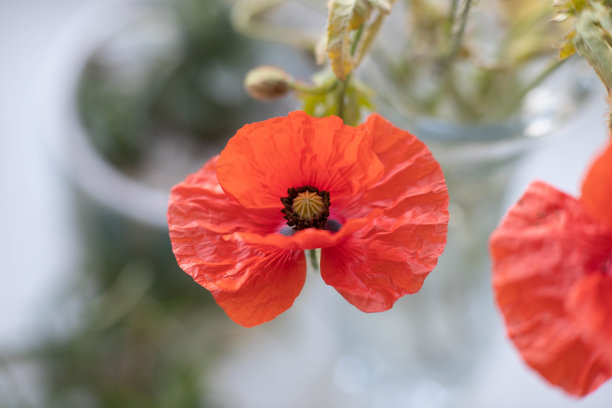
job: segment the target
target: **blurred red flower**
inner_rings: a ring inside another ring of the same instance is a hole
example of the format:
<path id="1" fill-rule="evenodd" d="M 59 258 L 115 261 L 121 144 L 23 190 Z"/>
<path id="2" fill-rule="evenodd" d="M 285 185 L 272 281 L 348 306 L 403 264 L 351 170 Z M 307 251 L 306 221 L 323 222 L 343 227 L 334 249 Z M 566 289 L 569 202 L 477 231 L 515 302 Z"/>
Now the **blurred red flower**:
<path id="1" fill-rule="evenodd" d="M 592 165 L 583 183 L 580 201 L 542 182 L 533 182 L 516 205 L 511 209 L 491 238 L 490 245 L 493 262 L 493 285 L 498 305 L 505 319 L 508 334 L 526 362 L 552 384 L 562 387 L 568 393 L 579 396 L 590 393 L 612 376 L 612 143 Z"/>
<path id="2" fill-rule="evenodd" d="M 306 274 L 305 249 L 322 248 L 320 269 L 323 279 L 351 303 L 366 313 L 388 310 L 399 297 L 418 291 L 429 272 L 434 268 L 445 245 L 448 219 L 448 195 L 442 171 L 425 145 L 410 134 L 397 128 L 375 113 L 359 127 L 345 126 L 338 117 L 313 118 L 302 112 L 294 112 L 287 116 L 246 125 L 230 140 L 222 153 L 172 189 L 169 202 L 168 222 L 173 251 L 181 268 L 212 293 L 217 302 L 235 322 L 248 327 L 269 321 L 290 307 L 302 288 Z"/>

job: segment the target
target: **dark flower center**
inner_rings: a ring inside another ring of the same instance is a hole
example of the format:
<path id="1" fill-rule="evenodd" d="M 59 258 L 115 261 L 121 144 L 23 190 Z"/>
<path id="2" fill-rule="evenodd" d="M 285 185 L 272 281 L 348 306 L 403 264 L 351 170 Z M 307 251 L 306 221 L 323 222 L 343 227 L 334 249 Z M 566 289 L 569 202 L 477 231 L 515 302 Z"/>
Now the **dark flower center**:
<path id="1" fill-rule="evenodd" d="M 311 228 L 325 229 L 329 214 L 330 200 L 330 194 L 326 191 L 320 191 L 316 188 L 311 186 L 305 186 L 297 188 L 290 188 L 287 190 L 288 196 L 280 199 L 284 207 L 281 211 L 285 216 L 283 218 L 287 220 L 287 225 L 291 227 L 295 230 L 301 230 L 307 228 Z"/>

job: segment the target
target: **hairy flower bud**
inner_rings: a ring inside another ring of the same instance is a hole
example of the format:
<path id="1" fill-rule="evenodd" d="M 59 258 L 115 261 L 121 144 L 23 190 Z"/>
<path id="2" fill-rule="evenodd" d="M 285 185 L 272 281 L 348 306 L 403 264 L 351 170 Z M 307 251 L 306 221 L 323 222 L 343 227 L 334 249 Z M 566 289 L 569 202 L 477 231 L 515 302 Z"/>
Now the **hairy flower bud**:
<path id="1" fill-rule="evenodd" d="M 244 83 L 245 88 L 252 97 L 259 100 L 272 100 L 277 99 L 287 94 L 290 89 L 290 84 L 292 80 L 291 76 L 284 71 L 278 68 L 270 66 L 262 66 L 252 70 L 246 75 Z"/>

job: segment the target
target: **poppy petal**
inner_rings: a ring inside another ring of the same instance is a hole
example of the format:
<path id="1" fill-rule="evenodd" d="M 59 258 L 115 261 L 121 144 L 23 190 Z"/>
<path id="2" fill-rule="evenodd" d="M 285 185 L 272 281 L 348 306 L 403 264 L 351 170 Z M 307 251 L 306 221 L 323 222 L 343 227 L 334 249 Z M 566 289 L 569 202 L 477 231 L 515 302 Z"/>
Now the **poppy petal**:
<path id="1" fill-rule="evenodd" d="M 217 166 L 217 176 L 220 184 L 229 196 L 233 197 L 245 207 L 254 208 L 279 208 L 280 198 L 287 195 L 287 189 L 293 187 L 311 186 L 330 192 L 332 202 L 348 195 L 354 195 L 373 182 L 381 177 L 384 167 L 372 149 L 372 141 L 364 131 L 344 124 L 338 117 L 313 118 L 302 112 L 292 112 L 286 117 L 281 117 L 247 125 L 240 129 L 227 145 L 221 154 Z"/>
<path id="2" fill-rule="evenodd" d="M 438 257 L 443 251 L 446 241 L 446 223 L 441 222 L 437 214 L 429 217 L 405 217 L 392 224 L 387 222 L 386 218 L 380 217 L 335 246 L 323 249 L 321 256 L 321 275 L 325 282 L 333 287 L 349 302 L 364 312 L 380 312 L 391 308 L 396 300 L 404 295 L 417 292 L 421 287 L 427 275 L 436 266 Z"/>
<path id="3" fill-rule="evenodd" d="M 435 214 L 439 219 L 433 221 L 439 223 L 448 223 L 448 192 L 443 173 L 439 165 L 425 144 L 409 133 L 392 125 L 389 121 L 376 114 L 372 114 L 365 123 L 359 126 L 373 139 L 373 148 L 380 159 L 385 165 L 384 174 L 378 182 L 358 196 L 348 197 L 343 200 L 336 201 L 337 205 L 353 216 L 363 216 L 373 209 L 379 208 L 384 210 L 385 216 L 395 218 L 417 211 L 422 214 Z"/>
<path id="4" fill-rule="evenodd" d="M 414 136 L 396 127 L 377 114 L 372 114 L 365 123 L 359 126 L 372 138 L 373 149 L 385 165 L 384 174 L 378 182 L 358 195 L 335 201 L 343 216 L 364 216 L 375 211 L 380 211 L 372 221 L 335 246 L 322 249 L 321 272 L 324 281 L 333 286 L 351 303 L 364 312 L 377 312 L 389 309 L 399 297 L 419 291 L 427 275 L 436 265 L 446 243 L 449 198 L 442 170 L 427 147 Z"/>
<path id="5" fill-rule="evenodd" d="M 590 213 L 601 222 L 612 228 L 612 147 L 612 143 L 610 143 L 601 155 L 594 161 L 587 174 L 583 183 L 581 200 Z"/>
<path id="6" fill-rule="evenodd" d="M 581 338 L 580 332 L 567 312 L 565 303 L 568 292 L 601 261 L 602 252 L 601 245 L 605 242 L 607 231 L 590 217 L 576 199 L 542 182 L 533 182 L 517 204 L 512 207 L 501 224 L 491 237 L 490 246 L 493 263 L 493 283 L 497 304 L 505 319 L 508 334 L 528 365 L 536 370 L 551 383 L 565 389 L 568 393 L 582 396 L 594 390 L 612 375 L 611 371 L 595 350 Z"/>
<path id="7" fill-rule="evenodd" d="M 241 241 L 229 239 L 227 235 L 241 228 L 267 233 L 271 227 L 264 221 L 277 218 L 270 210 L 246 210 L 224 193 L 216 181 L 215 168 L 217 158 L 213 158 L 202 169 L 174 187 L 171 192 L 168 211 L 169 232 L 173 250 L 179 266 L 201 285 L 211 291 L 217 302 L 234 321 L 244 326 L 250 327 L 270 320 L 290 307 L 303 287 L 306 269 L 303 251 L 284 251 L 276 248 L 248 245 Z"/>
<path id="8" fill-rule="evenodd" d="M 351 234 L 365 226 L 382 213 L 380 210 L 374 210 L 368 217 L 348 220 L 337 233 L 331 231 L 312 228 L 296 231 L 292 235 L 288 236 L 279 233 L 261 234 L 246 232 L 237 232 L 232 234 L 231 239 L 244 242 L 253 245 L 269 246 L 281 249 L 298 250 L 325 248 L 336 245 Z"/>
<path id="9" fill-rule="evenodd" d="M 295 299 L 300 293 L 306 278 L 306 263 L 303 251 L 262 250 L 252 252 L 251 256 L 240 264 L 218 271 L 218 275 L 233 275 L 222 279 L 223 285 L 217 285 L 218 289 L 210 289 L 216 301 L 233 321 L 246 327 L 251 327 L 272 320 L 280 314 L 291 307 Z"/>
<path id="10" fill-rule="evenodd" d="M 573 287 L 568 297 L 566 305 L 570 315 L 582 334 L 586 342 L 591 344 L 594 350 L 598 350 L 607 362 L 609 368 L 612 369 L 612 277 L 602 273 L 594 273 L 580 281 Z"/>
<path id="11" fill-rule="evenodd" d="M 285 224 L 279 209 L 245 209 L 223 191 L 216 178 L 216 166 L 219 156 L 214 156 L 200 170 L 187 176 L 185 180 L 173 187 L 169 201 L 169 211 L 168 216 L 172 215 L 172 219 L 169 218 L 169 225 L 180 223 L 190 222 L 214 231 L 228 233 L 247 227 L 250 232 L 267 233 L 278 230 L 279 226 Z"/>

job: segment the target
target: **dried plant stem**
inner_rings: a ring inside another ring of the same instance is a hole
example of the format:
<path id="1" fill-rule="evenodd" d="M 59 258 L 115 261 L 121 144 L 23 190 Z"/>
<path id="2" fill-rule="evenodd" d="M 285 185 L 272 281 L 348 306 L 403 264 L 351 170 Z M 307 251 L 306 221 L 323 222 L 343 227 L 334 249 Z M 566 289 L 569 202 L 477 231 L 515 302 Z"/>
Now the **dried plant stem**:
<path id="1" fill-rule="evenodd" d="M 345 81 L 340 81 L 340 89 L 338 93 L 338 101 L 337 116 L 344 120 L 346 124 L 345 111 L 345 99 L 346 91 L 348 84 L 351 79 L 351 74 L 347 74 Z M 355 54 L 356 50 L 363 33 L 364 27 L 363 23 L 357 30 L 354 37 L 353 42 L 351 45 L 350 54 L 352 58 Z"/>
<path id="2" fill-rule="evenodd" d="M 448 22 L 449 32 L 452 32 L 453 27 L 455 23 L 457 12 L 459 1 L 460 0 L 451 0 L 451 6 L 449 12 L 448 18 Z"/>
<path id="3" fill-rule="evenodd" d="M 447 57 L 446 56 L 447 64 L 451 62 L 456 56 L 461 48 L 464 36 L 469 13 L 471 8 L 472 0 L 465 0 L 463 8 L 461 12 L 459 27 L 456 33 L 454 34 L 451 47 Z"/>

